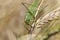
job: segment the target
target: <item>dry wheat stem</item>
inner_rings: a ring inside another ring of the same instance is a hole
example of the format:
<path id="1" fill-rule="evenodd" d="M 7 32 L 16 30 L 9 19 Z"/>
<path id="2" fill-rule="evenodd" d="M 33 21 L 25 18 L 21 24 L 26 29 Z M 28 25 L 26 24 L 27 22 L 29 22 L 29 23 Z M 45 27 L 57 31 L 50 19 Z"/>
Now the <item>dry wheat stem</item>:
<path id="1" fill-rule="evenodd" d="M 29 40 L 31 40 L 32 34 L 33 31 L 35 26 L 35 22 L 34 21 L 31 28 L 30 29 L 29 35 L 30 34 Z M 42 1 L 38 7 L 37 11 L 36 12 L 36 13 L 35 18 L 36 16 L 37 15 L 41 5 L 43 1 L 43 0 Z"/>
<path id="2" fill-rule="evenodd" d="M 43 2 L 43 0 L 41 0 L 41 3 L 40 3 L 36 12 L 35 18 L 36 17 L 42 4 Z M 35 21 L 32 25 L 31 31 L 33 31 L 35 25 Z"/>
<path id="3" fill-rule="evenodd" d="M 29 40 L 31 40 L 32 36 L 32 32 L 33 32 L 35 26 L 35 22 L 33 22 L 32 27 L 30 29 L 30 35 Z M 37 11 L 36 12 L 36 13 L 35 18 L 36 16 L 37 15 L 41 5 L 43 1 L 43 0 L 42 1 L 38 7 Z"/>
<path id="4" fill-rule="evenodd" d="M 35 17 L 36 17 L 39 11 L 42 4 L 43 4 L 43 0 L 41 0 L 41 2 L 38 7 L 36 12 Z"/>
<path id="5" fill-rule="evenodd" d="M 31 40 L 32 36 L 32 33 L 35 27 L 35 21 L 34 21 L 31 28 L 30 29 L 30 35 L 29 40 Z M 41 0 L 41 3 L 40 3 L 36 12 L 35 18 L 36 17 L 42 4 L 43 2 L 43 0 Z"/>

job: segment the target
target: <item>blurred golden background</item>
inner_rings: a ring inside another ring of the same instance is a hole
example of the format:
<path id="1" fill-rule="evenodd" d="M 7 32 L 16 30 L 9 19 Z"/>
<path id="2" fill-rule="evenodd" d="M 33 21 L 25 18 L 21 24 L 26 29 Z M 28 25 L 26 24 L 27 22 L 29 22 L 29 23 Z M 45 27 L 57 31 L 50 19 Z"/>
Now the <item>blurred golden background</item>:
<path id="1" fill-rule="evenodd" d="M 24 27 L 24 22 L 25 12 L 27 11 L 25 7 L 20 3 L 24 2 L 29 3 L 29 4 L 33 2 L 33 0 L 0 0 L 0 40 L 24 40 L 23 38 L 21 39 L 19 38 L 22 36 L 27 34 L 27 31 Z M 41 6 L 45 6 L 47 3 L 48 5 L 49 6 L 44 9 L 44 13 L 49 13 L 47 12 L 54 10 L 52 9 L 57 9 L 55 8 L 60 7 L 60 0 L 44 0 L 43 5 Z M 56 40 L 60 40 L 60 39 L 56 39 Z M 59 33 L 58 35 L 60 35 Z M 35 31 L 35 33 L 36 33 L 36 32 Z M 60 38 L 60 37 L 59 36 L 59 38 Z M 55 39 L 54 38 L 54 40 L 55 40 Z"/>

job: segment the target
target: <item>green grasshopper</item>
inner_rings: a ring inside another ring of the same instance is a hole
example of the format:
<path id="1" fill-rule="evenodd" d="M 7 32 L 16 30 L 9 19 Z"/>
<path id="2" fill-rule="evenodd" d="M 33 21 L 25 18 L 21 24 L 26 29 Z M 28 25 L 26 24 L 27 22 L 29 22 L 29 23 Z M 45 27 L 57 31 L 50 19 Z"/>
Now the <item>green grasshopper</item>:
<path id="1" fill-rule="evenodd" d="M 38 4 L 39 6 L 39 1 L 41 2 L 43 0 L 38 0 L 34 0 L 32 4 L 28 7 L 23 3 L 22 3 L 24 6 L 28 11 L 26 12 L 25 19 L 25 23 L 29 25 L 29 23 L 32 23 L 35 18 L 35 16 L 37 9 Z M 38 12 L 40 12 L 39 15 L 47 5 L 45 6 L 39 9 L 41 10 Z"/>
<path id="2" fill-rule="evenodd" d="M 28 7 L 26 7 L 26 6 L 23 2 L 23 4 L 27 9 L 28 11 L 26 13 L 25 18 L 25 22 L 27 25 L 30 21 L 31 22 L 32 19 L 34 19 L 34 14 L 35 16 L 36 9 L 38 5 L 39 0 L 34 0 L 32 4 Z"/>

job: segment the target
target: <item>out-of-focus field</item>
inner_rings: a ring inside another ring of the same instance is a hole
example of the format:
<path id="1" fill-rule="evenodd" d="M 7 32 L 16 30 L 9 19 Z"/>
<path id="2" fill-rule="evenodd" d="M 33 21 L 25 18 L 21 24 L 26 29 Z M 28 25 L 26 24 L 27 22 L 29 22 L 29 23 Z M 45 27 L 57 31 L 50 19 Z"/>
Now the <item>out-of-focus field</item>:
<path id="1" fill-rule="evenodd" d="M 24 38 L 20 39 L 21 36 L 27 35 L 27 31 L 24 27 L 24 22 L 25 12 L 27 11 L 23 5 L 22 6 L 21 2 L 25 2 L 30 4 L 30 2 L 31 4 L 33 0 L 0 0 L 0 40 L 24 40 Z M 46 13 L 58 7 L 60 7 L 59 3 L 60 5 L 60 0 L 45 0 L 42 6 L 46 5 L 47 3 L 48 5 L 48 7 L 44 9 L 44 13 Z M 59 40 L 59 39 L 55 39 L 54 37 L 54 40 Z M 36 32 L 37 31 L 33 32 L 36 33 Z M 59 38 L 60 38 L 60 36 L 58 37 Z M 59 33 L 58 35 L 60 35 Z"/>

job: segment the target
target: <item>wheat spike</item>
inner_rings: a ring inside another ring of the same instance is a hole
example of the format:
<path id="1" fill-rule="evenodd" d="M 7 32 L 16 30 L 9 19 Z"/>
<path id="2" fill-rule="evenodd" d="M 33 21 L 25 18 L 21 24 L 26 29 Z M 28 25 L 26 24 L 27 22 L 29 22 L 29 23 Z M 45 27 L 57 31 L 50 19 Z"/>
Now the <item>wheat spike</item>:
<path id="1" fill-rule="evenodd" d="M 36 24 L 41 24 L 40 25 L 40 26 L 49 22 L 50 19 L 50 21 L 56 19 L 60 16 L 60 7 L 56 9 L 51 12 L 47 13 L 46 15 L 41 18 L 41 17 L 37 20 Z M 37 25 L 37 26 L 38 26 L 39 25 Z"/>

